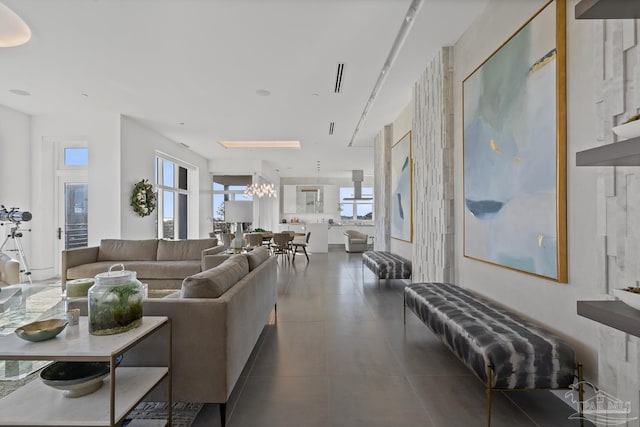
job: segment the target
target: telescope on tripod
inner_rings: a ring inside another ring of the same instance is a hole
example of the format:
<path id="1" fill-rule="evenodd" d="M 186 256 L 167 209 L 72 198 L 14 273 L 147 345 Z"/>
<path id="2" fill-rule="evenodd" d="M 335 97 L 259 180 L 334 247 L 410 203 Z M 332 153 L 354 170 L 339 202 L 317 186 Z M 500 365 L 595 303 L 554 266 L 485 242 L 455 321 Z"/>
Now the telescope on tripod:
<path id="1" fill-rule="evenodd" d="M 20 274 L 25 275 L 30 284 L 32 282 L 30 269 L 29 269 L 21 239 L 24 231 L 32 231 L 29 229 L 21 229 L 20 226 L 21 222 L 29 222 L 32 218 L 31 213 L 26 211 L 20 211 L 19 208 L 13 207 L 8 210 L 4 205 L 0 205 L 0 225 L 4 225 L 4 223 L 11 223 L 10 233 L 8 234 L 0 248 L 0 252 L 16 252 L 21 266 Z M 9 242 L 13 242 L 13 248 L 6 248 Z"/>

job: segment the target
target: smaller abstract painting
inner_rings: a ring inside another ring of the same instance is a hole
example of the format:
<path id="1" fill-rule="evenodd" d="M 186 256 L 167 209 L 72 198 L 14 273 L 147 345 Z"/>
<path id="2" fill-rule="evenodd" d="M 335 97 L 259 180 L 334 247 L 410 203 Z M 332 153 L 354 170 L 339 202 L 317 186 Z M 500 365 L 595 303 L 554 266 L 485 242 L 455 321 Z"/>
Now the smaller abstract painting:
<path id="1" fill-rule="evenodd" d="M 411 130 L 392 146 L 391 175 L 391 237 L 397 239 L 409 242 L 412 242 L 412 173 Z"/>

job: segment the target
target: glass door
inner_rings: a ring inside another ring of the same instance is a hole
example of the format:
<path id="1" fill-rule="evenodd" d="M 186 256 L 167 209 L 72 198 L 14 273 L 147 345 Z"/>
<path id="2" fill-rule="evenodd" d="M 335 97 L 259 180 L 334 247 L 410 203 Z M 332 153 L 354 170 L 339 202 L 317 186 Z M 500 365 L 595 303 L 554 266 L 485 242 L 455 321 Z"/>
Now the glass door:
<path id="1" fill-rule="evenodd" d="M 88 195 L 88 187 L 86 182 L 64 182 L 64 227 L 62 231 L 64 238 L 64 248 L 68 250 L 83 247 L 87 247 L 88 241 L 88 211 L 87 207 Z"/>
<path id="2" fill-rule="evenodd" d="M 55 264 L 56 274 L 60 274 L 61 258 L 61 254 L 62 250 L 74 249 L 88 246 L 88 187 L 86 177 L 78 174 L 59 175 L 57 202 L 58 206 L 57 213 L 57 258 Z"/>

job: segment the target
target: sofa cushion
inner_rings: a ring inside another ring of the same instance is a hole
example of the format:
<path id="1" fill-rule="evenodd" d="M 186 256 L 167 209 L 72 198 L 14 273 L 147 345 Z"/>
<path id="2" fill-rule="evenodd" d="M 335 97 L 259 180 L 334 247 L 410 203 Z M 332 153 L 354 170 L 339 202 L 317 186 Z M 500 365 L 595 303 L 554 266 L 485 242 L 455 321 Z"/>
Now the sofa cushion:
<path id="1" fill-rule="evenodd" d="M 201 260 L 202 256 L 202 251 L 217 245 L 217 239 L 191 239 L 187 240 L 178 240 L 174 241 L 166 240 L 159 240 L 157 250 L 157 261 L 163 261 L 190 260 Z"/>
<path id="2" fill-rule="evenodd" d="M 249 272 L 248 261 L 243 255 L 233 255 L 217 267 L 202 272 L 184 279 L 181 290 L 181 298 L 218 298 L 223 294 Z"/>
<path id="3" fill-rule="evenodd" d="M 267 248 L 263 247 L 258 247 L 249 252 L 241 255 L 247 258 L 248 263 L 249 271 L 252 271 L 261 264 L 267 259 L 269 258 L 269 252 Z"/>
<path id="4" fill-rule="evenodd" d="M 200 261 L 186 260 L 188 261 L 166 261 L 162 262 L 154 261 L 126 261 L 122 262 L 126 271 L 135 271 L 138 279 L 144 282 L 147 279 L 172 280 L 181 280 L 191 275 L 196 274 L 201 271 Z M 67 279 L 72 279 L 89 278 L 101 273 L 108 271 L 110 267 L 117 262 L 112 261 L 104 261 L 93 263 L 85 264 L 69 268 L 67 271 Z"/>
<path id="5" fill-rule="evenodd" d="M 123 263 L 126 270 L 137 272 L 137 278 L 141 280 L 146 279 L 183 279 L 191 275 L 201 272 L 201 265 L 199 260 L 185 260 L 183 261 L 128 261 Z"/>
<path id="6" fill-rule="evenodd" d="M 97 274 L 107 272 L 111 266 L 116 262 L 113 261 L 103 261 L 99 262 L 84 264 L 77 266 L 71 267 L 67 269 L 67 280 L 74 279 L 91 278 L 96 276 Z"/>
<path id="7" fill-rule="evenodd" d="M 132 240 L 110 239 L 102 239 L 100 245 L 97 261 L 155 261 L 158 248 L 158 240 L 154 239 L 150 240 Z"/>

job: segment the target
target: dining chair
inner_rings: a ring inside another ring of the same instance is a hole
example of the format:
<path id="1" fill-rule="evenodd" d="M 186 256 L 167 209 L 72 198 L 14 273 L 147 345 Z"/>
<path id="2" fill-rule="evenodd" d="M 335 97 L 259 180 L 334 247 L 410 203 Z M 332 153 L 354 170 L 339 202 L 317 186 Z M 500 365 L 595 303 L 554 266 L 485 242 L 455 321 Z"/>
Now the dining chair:
<path id="1" fill-rule="evenodd" d="M 272 250 L 274 255 L 281 255 L 289 260 L 290 246 L 289 248 L 290 237 L 289 233 L 274 233 L 273 236 Z"/>
<path id="2" fill-rule="evenodd" d="M 308 245 L 311 233 L 307 232 L 305 236 L 295 236 L 291 242 L 292 248 L 292 260 L 295 261 L 295 257 L 296 253 L 302 249 L 302 251 L 305 255 L 308 263 L 309 259 L 306 249 Z"/>
<path id="3" fill-rule="evenodd" d="M 245 237 L 248 243 L 248 246 L 255 247 L 261 246 L 263 241 L 262 237 L 263 237 L 261 233 L 250 233 L 245 236 Z"/>

